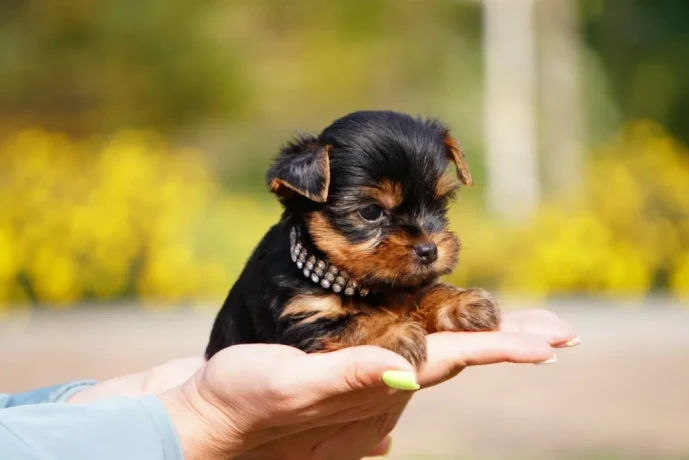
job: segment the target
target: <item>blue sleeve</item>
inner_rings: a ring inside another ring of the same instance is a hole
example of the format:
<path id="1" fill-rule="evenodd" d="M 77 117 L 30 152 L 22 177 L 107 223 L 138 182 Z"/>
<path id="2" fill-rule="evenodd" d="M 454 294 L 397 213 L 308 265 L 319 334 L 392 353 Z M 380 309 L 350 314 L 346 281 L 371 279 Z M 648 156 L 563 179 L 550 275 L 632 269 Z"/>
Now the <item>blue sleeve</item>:
<path id="1" fill-rule="evenodd" d="M 55 403 L 33 404 L 0 409 L 0 458 L 16 460 L 91 460 L 183 460 L 178 437 L 165 409 L 159 399 L 151 394 L 138 399 L 123 396 L 87 405 L 76 405 Z"/>
<path id="2" fill-rule="evenodd" d="M 80 380 L 36 389 L 17 394 L 0 394 L 0 409 L 5 408 L 33 404 L 62 402 L 66 402 L 70 396 L 82 389 L 96 384 L 95 380 Z"/>

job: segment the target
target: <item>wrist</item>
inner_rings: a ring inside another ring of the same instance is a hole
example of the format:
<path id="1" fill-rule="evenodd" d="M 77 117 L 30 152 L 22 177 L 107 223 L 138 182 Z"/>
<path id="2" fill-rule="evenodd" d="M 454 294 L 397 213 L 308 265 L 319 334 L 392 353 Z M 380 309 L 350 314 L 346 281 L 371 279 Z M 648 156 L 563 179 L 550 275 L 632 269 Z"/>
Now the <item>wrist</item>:
<path id="1" fill-rule="evenodd" d="M 158 396 L 169 416 L 176 431 L 185 460 L 196 460 L 225 459 L 232 458 L 239 453 L 239 447 L 242 443 L 240 436 L 236 435 L 220 411 L 204 400 L 198 392 L 193 378 L 183 385 L 171 389 Z"/>

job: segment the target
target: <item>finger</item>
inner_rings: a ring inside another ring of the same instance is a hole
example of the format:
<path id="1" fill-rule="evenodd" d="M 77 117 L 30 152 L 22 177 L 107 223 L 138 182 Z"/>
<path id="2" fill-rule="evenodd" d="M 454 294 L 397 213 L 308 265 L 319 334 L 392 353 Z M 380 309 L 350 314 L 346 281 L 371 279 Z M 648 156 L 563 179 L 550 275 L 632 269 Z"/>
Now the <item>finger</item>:
<path id="1" fill-rule="evenodd" d="M 358 346 L 327 353 L 306 355 L 296 359 L 300 374 L 294 376 L 293 384 L 301 388 L 314 388 L 313 399 L 320 400 L 359 390 L 391 386 L 390 382 L 384 381 L 384 377 L 391 374 L 397 375 L 415 384 L 416 380 L 414 369 L 411 364 L 399 355 L 393 352 L 379 347 L 369 346 Z"/>
<path id="2" fill-rule="evenodd" d="M 534 309 L 532 310 L 527 310 L 508 312 L 503 315 L 501 326 L 501 330 L 507 332 L 526 332 L 541 336 L 547 340 L 549 344 L 558 348 L 575 346 L 581 343 L 574 329 L 568 324 L 551 311 Z"/>
<path id="3" fill-rule="evenodd" d="M 334 417 L 340 420 L 357 420 L 366 418 L 383 411 L 403 398 L 410 391 L 399 391 L 395 393 L 385 384 L 383 376 L 391 371 L 407 375 L 417 390 L 416 374 L 410 363 L 396 353 L 379 347 L 367 346 L 359 346 L 327 353 L 295 355 L 287 356 L 278 363 L 272 363 L 269 382 L 264 382 L 264 386 L 272 388 L 270 392 L 272 398 L 280 401 L 281 414 L 276 420 L 288 419 L 291 424 L 299 424 L 299 429 L 308 429 L 321 423 L 325 416 L 330 423 L 335 423 Z"/>
<path id="4" fill-rule="evenodd" d="M 342 429 L 323 442 L 314 449 L 315 458 L 321 458 L 331 460 L 357 460 L 374 452 L 377 456 L 387 452 L 386 450 L 375 452 L 384 443 L 389 434 L 393 430 L 402 414 L 404 407 L 400 405 L 374 417 L 344 425 Z M 391 447 L 388 439 L 387 444 L 387 450 Z"/>
<path id="5" fill-rule="evenodd" d="M 361 451 L 365 452 L 366 457 L 384 456 L 389 452 L 391 445 L 391 438 L 387 435 L 375 445 L 377 441 L 376 436 L 369 428 L 370 422 L 366 421 L 361 425 L 354 423 L 328 425 L 297 433 L 259 446 L 237 457 L 237 460 L 256 460 L 270 458 L 304 458 L 333 460 L 338 459 L 358 460 L 362 458 Z M 375 446 L 366 451 L 367 446 Z"/>
<path id="6" fill-rule="evenodd" d="M 438 333 L 427 336 L 428 348 L 428 361 L 418 374 L 419 383 L 425 387 L 436 385 L 454 376 L 467 366 L 485 365 L 505 362 L 520 363 L 540 363 L 553 359 L 555 355 L 549 343 L 542 337 L 534 334 L 517 332 L 500 332 L 460 333 Z"/>
<path id="7" fill-rule="evenodd" d="M 288 361 L 281 362 L 280 380 L 284 381 L 283 388 L 283 399 L 289 401 L 290 420 L 299 424 L 299 429 L 307 429 L 322 424 L 324 419 L 329 423 L 338 423 L 364 419 L 380 413 L 397 403 L 406 404 L 410 391 L 392 390 L 384 381 L 383 376 L 391 371 L 406 374 L 413 382 L 417 390 L 416 374 L 411 364 L 399 355 L 383 348 L 368 346 L 359 346 L 322 354 L 303 355 L 289 360 L 291 371 L 288 376 L 283 367 Z"/>
<path id="8" fill-rule="evenodd" d="M 366 457 L 373 457 L 386 456 L 391 451 L 392 443 L 392 436 L 386 436 L 383 440 L 368 453 Z"/>
<path id="9" fill-rule="evenodd" d="M 359 460 L 363 457 L 378 443 L 382 436 L 378 432 L 375 427 L 369 420 L 350 423 L 345 425 L 338 431 L 319 445 L 313 451 L 313 458 L 319 459 L 336 460 Z"/>
<path id="10" fill-rule="evenodd" d="M 396 424 L 412 396 L 407 391 L 407 396 L 403 395 L 391 401 L 385 401 L 383 396 L 376 401 L 372 401 L 362 409 L 349 406 L 343 410 L 328 403 L 323 403 L 314 407 L 305 414 L 293 414 L 290 423 L 271 427 L 269 435 L 270 443 L 285 443 L 292 447 L 310 443 L 312 446 L 325 440 L 348 425 L 355 423 L 362 423 L 369 427 L 367 420 L 374 418 L 392 420 L 392 427 Z M 378 425 L 368 429 L 367 433 L 370 434 L 371 430 L 382 425 L 379 421 Z M 358 457 L 372 454 L 362 451 Z M 370 449 L 374 449 L 374 444 L 370 444 Z M 319 441 L 314 443 L 313 439 Z"/>
<path id="11" fill-rule="evenodd" d="M 392 393 L 388 390 L 382 388 L 373 390 L 364 390 L 335 397 L 320 402 L 301 413 L 298 419 L 301 423 L 299 430 L 309 429 L 320 425 L 336 423 L 343 424 L 367 419 L 388 412 L 403 411 L 411 399 L 413 392 L 399 391 Z"/>
<path id="12" fill-rule="evenodd" d="M 236 457 L 236 460 L 258 460 L 288 458 L 301 459 L 312 459 L 314 449 L 324 441 L 328 439 L 343 429 L 346 424 L 339 424 L 335 423 L 304 430 L 295 430 L 288 433 L 281 430 L 280 434 L 281 435 L 270 441 L 254 447 L 248 451 Z"/>

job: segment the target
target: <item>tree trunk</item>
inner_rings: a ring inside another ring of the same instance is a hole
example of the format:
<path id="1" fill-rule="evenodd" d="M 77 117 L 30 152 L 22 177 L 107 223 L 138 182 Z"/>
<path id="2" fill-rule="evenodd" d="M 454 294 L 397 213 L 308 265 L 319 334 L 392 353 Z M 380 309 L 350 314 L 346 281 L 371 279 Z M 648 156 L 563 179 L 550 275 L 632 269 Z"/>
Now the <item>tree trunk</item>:
<path id="1" fill-rule="evenodd" d="M 541 119 L 541 150 L 543 155 L 544 185 L 549 193 L 559 193 L 580 182 L 582 175 L 583 116 L 582 109 L 582 97 L 580 85 L 580 49 L 576 2 L 569 0 L 539 0 L 536 4 L 536 21 L 538 33 L 539 68 L 539 92 Z"/>
<path id="2" fill-rule="evenodd" d="M 535 210 L 539 202 L 540 188 L 538 169 L 535 88 L 536 73 L 533 13 L 534 0 L 483 0 L 485 75 L 485 123 L 488 199 L 488 204 L 491 211 L 499 216 L 516 220 L 525 218 Z"/>

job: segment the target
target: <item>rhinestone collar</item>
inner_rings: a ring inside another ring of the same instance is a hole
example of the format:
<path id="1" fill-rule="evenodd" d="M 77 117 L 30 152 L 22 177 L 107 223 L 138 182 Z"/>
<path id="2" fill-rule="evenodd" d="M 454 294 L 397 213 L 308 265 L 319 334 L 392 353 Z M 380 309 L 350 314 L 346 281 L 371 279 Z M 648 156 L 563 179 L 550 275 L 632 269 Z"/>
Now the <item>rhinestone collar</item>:
<path id="1" fill-rule="evenodd" d="M 339 270 L 336 266 L 318 258 L 307 250 L 302 242 L 300 229 L 296 227 L 292 227 L 290 234 L 290 245 L 291 259 L 302 272 L 306 278 L 326 289 L 330 289 L 336 293 L 344 292 L 344 295 L 351 296 L 357 293 L 362 297 L 368 296 L 370 289 L 359 285 L 356 281 L 351 279 L 347 272 Z"/>

